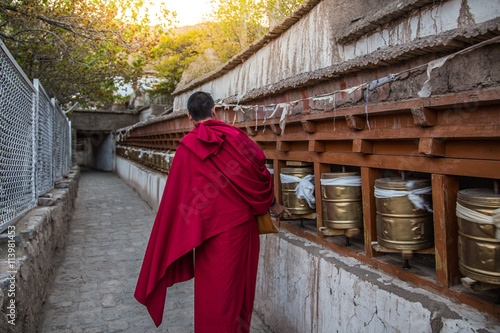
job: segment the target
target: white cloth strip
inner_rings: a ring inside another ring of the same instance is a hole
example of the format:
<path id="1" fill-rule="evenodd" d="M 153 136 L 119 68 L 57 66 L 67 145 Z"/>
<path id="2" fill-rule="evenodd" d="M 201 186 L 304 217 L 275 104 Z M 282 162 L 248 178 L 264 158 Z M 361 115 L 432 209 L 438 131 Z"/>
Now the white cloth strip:
<path id="1" fill-rule="evenodd" d="M 270 168 L 266 169 L 269 171 L 271 175 L 274 175 L 274 169 Z"/>
<path id="2" fill-rule="evenodd" d="M 331 185 L 342 186 L 361 186 L 361 177 L 359 176 L 349 176 L 345 177 L 341 177 L 329 179 L 321 179 L 321 185 L 325 185 L 327 186 Z"/>
<path id="3" fill-rule="evenodd" d="M 464 206 L 457 202 L 456 213 L 457 217 L 464 219 L 471 222 L 483 224 L 495 225 L 496 229 L 495 237 L 500 241 L 500 208 L 493 211 L 493 215 L 487 215 L 477 211 L 468 208 Z"/>
<path id="4" fill-rule="evenodd" d="M 425 209 L 430 212 L 432 212 L 431 208 L 420 195 L 427 194 L 431 193 L 432 189 L 431 187 L 426 187 L 413 190 L 406 191 L 394 190 L 390 190 L 382 189 L 375 187 L 375 191 L 374 194 L 376 198 L 388 198 L 408 196 L 408 198 L 417 209 Z"/>
<path id="5" fill-rule="evenodd" d="M 280 174 L 280 178 L 282 183 L 299 183 L 295 189 L 296 194 L 298 199 L 305 199 L 311 208 L 315 208 L 315 200 L 314 191 L 315 187 L 314 182 L 314 175 L 307 175 L 303 178 L 298 177 L 284 174 Z"/>

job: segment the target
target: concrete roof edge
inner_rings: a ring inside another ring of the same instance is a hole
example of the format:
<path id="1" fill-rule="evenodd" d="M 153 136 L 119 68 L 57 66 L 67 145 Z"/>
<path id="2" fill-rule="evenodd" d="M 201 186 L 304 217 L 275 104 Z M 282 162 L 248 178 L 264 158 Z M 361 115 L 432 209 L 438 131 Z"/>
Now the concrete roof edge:
<path id="1" fill-rule="evenodd" d="M 444 53 L 443 46 L 451 53 L 471 45 L 471 42 L 479 42 L 485 40 L 488 35 L 496 36 L 500 35 L 500 17 L 492 20 L 472 26 L 462 28 L 458 28 L 435 36 L 417 39 L 408 43 L 387 48 L 334 65 L 310 72 L 298 74 L 290 78 L 248 91 L 238 103 L 243 103 L 275 94 L 277 94 L 285 90 L 299 88 L 317 82 L 328 80 L 368 68 L 385 67 L 398 62 L 403 58 L 407 59 L 417 57 L 427 53 L 433 53 L 437 52 Z M 228 96 L 223 99 L 224 103 L 232 104 L 237 102 L 237 96 Z"/>

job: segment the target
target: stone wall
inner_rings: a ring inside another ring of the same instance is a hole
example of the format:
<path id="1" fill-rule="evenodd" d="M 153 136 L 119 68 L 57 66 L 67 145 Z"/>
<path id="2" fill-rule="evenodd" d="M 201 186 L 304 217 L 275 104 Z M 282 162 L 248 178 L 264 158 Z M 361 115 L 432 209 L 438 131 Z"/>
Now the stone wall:
<path id="1" fill-rule="evenodd" d="M 2 308 L 0 315 L 0 332 L 36 332 L 39 323 L 42 306 L 47 297 L 51 279 L 65 247 L 79 182 L 79 169 L 73 167 L 67 177 L 56 182 L 55 188 L 39 199 L 39 205 L 27 213 L 0 236 L 0 304 Z"/>

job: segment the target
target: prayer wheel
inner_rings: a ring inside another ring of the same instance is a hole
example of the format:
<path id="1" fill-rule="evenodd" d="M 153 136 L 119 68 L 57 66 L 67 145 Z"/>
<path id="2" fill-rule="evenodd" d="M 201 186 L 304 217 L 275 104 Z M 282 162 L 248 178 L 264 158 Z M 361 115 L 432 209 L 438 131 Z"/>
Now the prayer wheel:
<path id="1" fill-rule="evenodd" d="M 175 151 L 171 153 L 168 154 L 171 155 L 168 159 L 167 167 L 167 171 L 169 172 L 171 168 L 173 161 L 173 160 L 175 156 Z"/>
<path id="2" fill-rule="evenodd" d="M 492 190 L 486 189 L 466 189 L 458 192 L 457 203 L 457 218 L 459 235 L 458 238 L 458 245 L 459 267 L 461 273 L 468 277 L 481 282 L 500 285 L 500 194 L 495 194 Z M 496 222 L 499 227 L 494 226 Z"/>
<path id="3" fill-rule="evenodd" d="M 404 251 L 425 249 L 433 246 L 434 233 L 433 226 L 433 217 L 431 208 L 431 193 L 430 180 L 422 179 L 415 179 L 406 181 L 399 178 L 382 178 L 375 181 L 377 239 L 379 244 L 385 247 Z"/>
<path id="4" fill-rule="evenodd" d="M 352 179 L 359 178 L 359 174 L 354 172 L 348 172 L 346 173 L 323 173 L 321 176 L 321 183 L 323 218 L 325 226 L 334 229 L 345 229 L 362 228 L 363 224 L 361 195 L 362 197 L 361 186 L 354 186 L 342 181 L 343 179 L 347 181 Z M 332 183 L 331 185 L 323 184 L 328 182 Z"/>
<path id="5" fill-rule="evenodd" d="M 282 182 L 282 194 L 283 204 L 292 214 L 297 215 L 304 215 L 316 212 L 313 208 L 311 208 L 305 199 L 300 199 L 298 198 L 295 190 L 299 183 L 297 182 L 286 183 Z M 313 169 L 309 167 L 298 167 L 288 168 L 289 167 L 280 169 L 282 174 L 296 177 L 303 178 L 309 175 L 313 174 Z"/>

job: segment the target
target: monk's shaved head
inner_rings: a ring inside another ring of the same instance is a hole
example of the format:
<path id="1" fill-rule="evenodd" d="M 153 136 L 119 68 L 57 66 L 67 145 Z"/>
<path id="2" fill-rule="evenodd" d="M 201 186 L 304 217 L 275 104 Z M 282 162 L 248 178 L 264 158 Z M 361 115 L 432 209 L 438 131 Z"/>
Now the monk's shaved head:
<path id="1" fill-rule="evenodd" d="M 194 120 L 197 121 L 203 120 L 211 117 L 212 113 L 211 112 L 215 104 L 213 99 L 209 93 L 200 91 L 194 93 L 189 97 L 187 105 L 189 113 Z"/>

